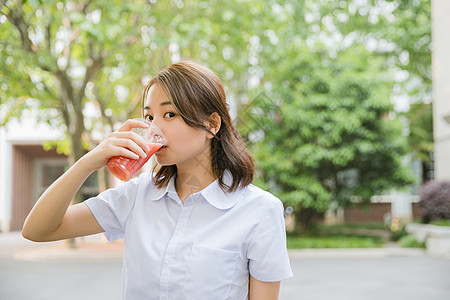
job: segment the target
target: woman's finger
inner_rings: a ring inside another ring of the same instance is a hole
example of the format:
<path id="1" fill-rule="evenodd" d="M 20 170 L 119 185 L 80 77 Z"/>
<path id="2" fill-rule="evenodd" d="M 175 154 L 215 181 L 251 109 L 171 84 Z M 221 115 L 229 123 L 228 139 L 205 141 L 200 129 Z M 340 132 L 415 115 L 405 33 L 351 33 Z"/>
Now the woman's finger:
<path id="1" fill-rule="evenodd" d="M 141 157 L 132 151 L 127 149 L 127 148 L 120 147 L 118 148 L 117 149 L 117 154 L 113 156 L 120 156 L 129 158 L 135 160 L 137 160 Z"/>
<path id="2" fill-rule="evenodd" d="M 146 157 L 147 155 L 143 148 L 132 139 L 128 138 L 115 138 L 111 140 L 112 145 L 116 147 L 125 148 L 130 151 L 131 151 L 141 157 Z"/>
<path id="3" fill-rule="evenodd" d="M 110 135 L 113 137 L 119 139 L 127 139 L 132 140 L 138 145 L 146 152 L 147 152 L 150 150 L 148 145 L 144 138 L 137 134 L 137 133 L 130 131 L 127 131 L 123 132 L 116 132 Z"/>
<path id="4" fill-rule="evenodd" d="M 148 128 L 149 126 L 148 124 L 142 121 L 137 120 L 133 119 L 129 119 L 121 125 L 119 129 L 117 131 L 123 132 L 125 131 L 129 131 L 133 128 Z"/>

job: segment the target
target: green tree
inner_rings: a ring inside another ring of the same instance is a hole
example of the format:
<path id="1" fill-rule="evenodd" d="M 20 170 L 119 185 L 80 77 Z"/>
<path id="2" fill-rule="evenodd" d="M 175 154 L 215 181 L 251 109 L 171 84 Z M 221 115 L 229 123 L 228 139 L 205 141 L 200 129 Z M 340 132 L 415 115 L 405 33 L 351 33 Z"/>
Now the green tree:
<path id="1" fill-rule="evenodd" d="M 294 58 L 278 66 L 282 71 L 273 83 L 275 87 L 270 94 L 275 103 L 272 107 L 257 102 L 265 97 L 258 97 L 249 105 L 264 109 L 254 111 L 252 126 L 247 126 L 242 130 L 249 129 L 246 136 L 251 140 L 251 135 L 259 130 L 263 132 L 261 141 L 256 138 L 252 148 L 258 160 L 263 182 L 268 182 L 286 204 L 295 207 L 303 228 L 307 228 L 313 217 L 319 215 L 329 209 L 333 202 L 342 207 L 351 206 L 353 201 L 367 202 L 372 195 L 412 183 L 413 179 L 408 168 L 403 165 L 402 158 L 407 152 L 406 138 L 402 136 L 403 126 L 398 120 L 390 118 L 389 113 L 393 111 L 390 99 L 391 82 L 387 73 L 381 70 L 382 59 L 371 57 L 365 48 L 355 46 L 333 59 L 323 52 L 314 52 L 305 47 L 293 49 L 291 54 L 285 56 Z"/>
<path id="2" fill-rule="evenodd" d="M 274 33 L 279 41 L 275 48 L 266 43 L 259 56 L 265 71 L 263 80 L 264 88 L 257 91 L 258 95 L 240 115 L 241 129 L 250 143 L 259 163 L 260 184 L 264 184 L 276 193 L 285 204 L 296 207 L 297 219 L 306 229 L 314 217 L 320 215 L 331 207 L 342 206 L 351 206 L 354 201 L 367 203 L 372 195 L 407 186 L 414 180 L 410 170 L 401 162 L 408 151 L 404 128 L 393 111 L 391 99 L 394 94 L 396 79 L 391 75 L 396 65 L 390 64 L 385 54 L 373 50 L 367 40 L 379 26 L 367 18 L 370 11 L 358 13 L 357 1 L 334 1 L 325 3 L 302 1 L 285 1 L 279 14 L 285 16 L 285 20 Z M 344 23 L 340 29 L 338 22 Z"/>
<path id="3" fill-rule="evenodd" d="M 139 80 L 143 75 L 144 70 L 140 68 L 147 60 L 144 53 L 139 32 L 136 27 L 140 28 L 143 2 L 99 1 L 74 2 L 70 1 L 2 1 L 1 11 L 2 19 L 0 38 L 2 58 L 0 81 L 4 88 L 0 96 L 4 118 L 1 125 L 6 124 L 11 117 L 19 118 L 23 109 L 40 109 L 40 120 L 65 129 L 69 143 L 60 143 L 59 146 L 69 145 L 62 151 L 68 154 L 70 165 L 78 160 L 93 144 L 90 133 L 95 129 L 107 131 L 112 129 L 115 122 L 125 119 L 132 115 L 139 100 L 137 94 L 142 86 Z M 100 115 L 88 118 L 84 115 L 90 110 Z M 130 70 L 137 70 L 134 74 L 130 77 Z M 49 113 L 56 109 L 57 115 Z M 78 194 L 75 203 L 81 200 Z"/>
<path id="4" fill-rule="evenodd" d="M 432 103 L 415 102 L 417 103 L 412 104 L 409 111 L 404 114 L 409 121 L 409 129 L 408 142 L 411 149 L 413 149 L 413 154 L 415 158 L 421 161 L 422 169 L 422 182 L 424 183 L 433 178 L 433 174 L 430 174 L 431 166 L 430 167 L 431 161 L 430 156 L 434 149 L 433 126 L 433 120 Z"/>
<path id="5" fill-rule="evenodd" d="M 423 177 L 423 182 L 430 180 L 430 157 L 433 150 L 433 128 L 431 115 L 432 89 L 431 56 L 431 0 L 387 0 L 383 1 L 371 0 L 363 2 L 349 0 L 351 1 L 337 1 L 321 6 L 320 11 L 322 19 L 317 22 L 321 25 L 323 18 L 332 23 L 344 38 L 351 38 L 355 43 L 363 45 L 369 49 L 373 54 L 385 57 L 384 65 L 394 74 L 395 83 L 392 90 L 392 95 L 407 95 L 411 106 L 411 111 L 402 115 L 407 118 L 411 133 L 408 137 L 409 145 L 414 154 L 414 158 L 422 161 Z"/>
<path id="6" fill-rule="evenodd" d="M 6 124 L 11 117 L 19 118 L 24 109 L 39 109 L 42 121 L 66 130 L 67 140 L 55 144 L 68 155 L 71 164 L 95 145 L 94 132 L 106 134 L 114 129 L 114 125 L 130 117 L 139 115 L 139 104 L 142 87 L 152 74 L 158 69 L 182 58 L 192 58 L 210 66 L 221 76 L 229 90 L 229 95 L 236 100 L 247 97 L 247 79 L 254 70 L 250 61 L 250 39 L 272 24 L 270 20 L 271 13 L 265 13 L 263 1 L 191 1 L 184 3 L 180 1 L 139 1 L 127 2 L 98 0 L 94 1 L 3 1 L 1 11 L 0 51 L 5 58 L 1 63 L 0 81 L 4 89 L 0 93 L 0 98 L 4 117 L 1 123 Z M 89 117 L 88 111 L 94 111 L 94 115 Z M 54 114 L 52 109 L 56 109 L 58 113 Z"/>
<path id="7" fill-rule="evenodd" d="M 398 30 L 388 30 L 388 39 L 391 39 L 397 46 L 397 52 L 392 53 L 392 57 L 398 57 L 396 65 L 401 69 L 406 72 L 407 78 L 400 84 L 402 91 L 409 95 L 412 103 L 410 109 L 405 115 L 409 122 L 410 133 L 408 137 L 408 141 L 415 158 L 421 161 L 422 169 L 422 184 L 433 178 L 431 157 L 434 150 L 433 121 L 432 110 L 432 83 L 431 60 L 431 0 L 425 0 L 418 1 L 414 0 L 404 0 L 399 2 L 398 8 L 394 12 L 396 18 L 395 27 Z"/>

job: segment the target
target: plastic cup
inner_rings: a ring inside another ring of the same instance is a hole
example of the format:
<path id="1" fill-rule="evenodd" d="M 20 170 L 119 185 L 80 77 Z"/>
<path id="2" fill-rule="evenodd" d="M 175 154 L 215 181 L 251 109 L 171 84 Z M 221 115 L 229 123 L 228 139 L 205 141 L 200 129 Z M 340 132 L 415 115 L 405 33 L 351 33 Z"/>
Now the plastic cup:
<path id="1" fill-rule="evenodd" d="M 119 179 L 123 181 L 127 181 L 131 179 L 143 166 L 150 158 L 153 154 L 163 147 L 166 143 L 166 139 L 160 129 L 155 125 L 143 119 L 138 118 L 137 120 L 144 122 L 150 125 L 149 129 L 143 128 L 133 128 L 130 130 L 143 137 L 150 149 L 145 158 L 141 157 L 140 156 L 138 160 L 120 156 L 110 158 L 107 164 L 107 167 L 112 174 Z"/>

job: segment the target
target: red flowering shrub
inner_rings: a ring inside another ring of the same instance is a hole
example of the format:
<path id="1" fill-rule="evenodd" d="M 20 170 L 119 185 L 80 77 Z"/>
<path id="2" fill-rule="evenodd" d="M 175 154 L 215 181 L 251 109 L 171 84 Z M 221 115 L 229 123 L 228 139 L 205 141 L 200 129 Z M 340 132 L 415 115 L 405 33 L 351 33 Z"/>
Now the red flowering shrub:
<path id="1" fill-rule="evenodd" d="M 423 217 L 423 221 L 426 223 L 437 220 L 444 219 L 450 219 L 450 181 L 431 181 L 423 186 L 420 192 L 420 207 L 422 211 Z"/>

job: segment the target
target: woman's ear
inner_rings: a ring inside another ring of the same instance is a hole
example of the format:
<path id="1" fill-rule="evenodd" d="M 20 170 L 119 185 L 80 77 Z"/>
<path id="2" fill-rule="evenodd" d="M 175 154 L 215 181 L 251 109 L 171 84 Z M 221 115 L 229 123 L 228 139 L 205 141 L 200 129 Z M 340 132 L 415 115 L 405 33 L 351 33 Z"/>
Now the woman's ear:
<path id="1" fill-rule="evenodd" d="M 218 132 L 220 130 L 221 124 L 221 118 L 217 112 L 215 112 L 210 115 L 210 120 L 208 126 L 209 131 L 213 134 L 209 134 L 206 136 L 210 139 L 214 138 L 214 137 Z"/>

